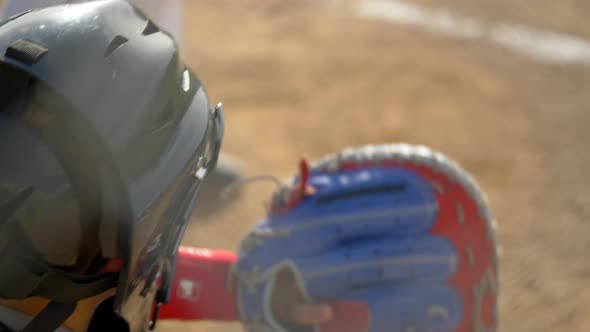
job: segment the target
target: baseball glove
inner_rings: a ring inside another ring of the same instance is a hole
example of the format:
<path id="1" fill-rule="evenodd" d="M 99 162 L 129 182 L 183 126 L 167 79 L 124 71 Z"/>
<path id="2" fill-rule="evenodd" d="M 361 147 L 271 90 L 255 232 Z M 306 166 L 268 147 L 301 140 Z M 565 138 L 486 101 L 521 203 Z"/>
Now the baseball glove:
<path id="1" fill-rule="evenodd" d="M 254 332 L 271 331 L 470 332 L 495 331 L 498 284 L 498 261 L 493 222 L 483 195 L 467 173 L 441 154 L 422 147 L 399 144 L 360 147 L 325 157 L 310 167 L 302 161 L 299 173 L 274 193 L 267 218 L 256 226 L 242 241 L 235 271 L 238 287 L 238 308 L 248 330 Z M 339 319 L 322 326 L 293 325 L 282 321 L 275 314 L 275 301 L 298 300 L 277 298 L 277 291 L 310 303 L 327 302 L 353 305 L 335 306 Z"/>

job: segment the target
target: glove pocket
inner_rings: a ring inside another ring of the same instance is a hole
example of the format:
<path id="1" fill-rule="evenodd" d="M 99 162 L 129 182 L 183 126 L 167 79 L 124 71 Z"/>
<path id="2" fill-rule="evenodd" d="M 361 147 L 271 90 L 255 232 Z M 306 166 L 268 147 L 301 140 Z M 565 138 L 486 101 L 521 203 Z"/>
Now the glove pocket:
<path id="1" fill-rule="evenodd" d="M 344 297 L 348 302 L 353 301 L 360 304 L 364 304 L 369 311 L 368 318 L 368 327 L 362 332 L 379 332 L 383 331 L 400 332 L 412 331 L 421 332 L 446 332 L 455 330 L 462 320 L 463 308 L 460 295 L 450 287 L 443 284 L 439 286 L 428 284 L 415 284 L 386 285 L 375 287 L 360 289 L 341 294 L 331 300 L 336 304 L 341 302 L 340 297 Z M 346 321 L 348 317 L 356 317 L 351 313 L 336 312 L 335 320 Z M 320 331 L 331 331 L 331 329 L 324 327 Z M 356 322 L 351 321 L 346 324 L 351 325 Z"/>
<path id="2" fill-rule="evenodd" d="M 313 302 L 309 294 L 294 262 L 289 260 L 284 260 L 263 271 L 255 271 L 250 275 L 242 272 L 238 277 L 238 296 L 237 300 L 241 318 L 247 330 L 251 332 L 262 332 L 266 331 L 279 332 L 307 332 L 318 331 L 317 326 L 297 324 L 293 323 L 292 310 L 293 306 Z"/>

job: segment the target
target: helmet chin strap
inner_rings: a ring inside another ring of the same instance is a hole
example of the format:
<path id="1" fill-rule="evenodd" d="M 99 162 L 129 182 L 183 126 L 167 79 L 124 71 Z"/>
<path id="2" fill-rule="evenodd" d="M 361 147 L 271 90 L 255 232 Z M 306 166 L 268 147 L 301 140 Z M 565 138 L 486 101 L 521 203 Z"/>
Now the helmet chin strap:
<path id="1" fill-rule="evenodd" d="M 49 332 L 57 330 L 72 314 L 77 306 L 77 302 L 71 303 L 59 303 L 54 301 L 48 303 L 44 309 L 38 314 L 21 330 L 18 332 L 38 332 L 45 331 Z"/>
<path id="2" fill-rule="evenodd" d="M 75 310 L 78 300 L 99 294 L 111 288 L 115 287 L 118 279 L 118 274 L 110 271 L 93 275 L 75 275 L 51 267 L 44 263 L 38 262 L 33 258 L 20 257 L 21 259 L 9 260 L 20 255 L 7 255 L 2 251 L 13 251 L 18 250 L 9 246 L 0 250 L 0 260 L 4 260 L 4 265 L 20 271 L 20 276 L 29 276 L 21 281 L 22 287 L 14 292 L 11 297 L 17 298 L 25 296 L 36 295 L 54 299 L 19 332 L 39 332 L 43 331 L 52 332 L 62 326 Z M 4 202 L 0 202 L 0 224 L 3 228 L 10 227 L 9 221 L 18 209 L 34 192 L 33 188 L 29 187 L 22 190 L 14 196 Z M 22 245 L 28 242 L 17 225 L 12 225 L 13 236 L 20 238 Z M 28 250 L 33 250 L 29 243 Z"/>
<path id="3" fill-rule="evenodd" d="M 40 296 L 52 300 L 47 306 L 32 319 L 22 332 L 52 332 L 61 327 L 74 311 L 79 300 L 94 296 L 116 287 L 118 279 L 118 273 L 114 272 L 101 273 L 92 275 L 75 275 L 46 266 L 38 262 L 17 260 L 11 261 L 6 260 L 14 255 L 4 255 L 0 254 L 0 259 L 4 260 L 3 265 L 19 271 L 18 275 L 22 278 L 23 283 L 16 283 L 10 280 L 5 282 L 14 285 L 19 285 L 14 290 L 14 294 L 5 294 L 9 298 L 20 299 L 34 295 Z"/>
<path id="4" fill-rule="evenodd" d="M 73 312 L 75 308 L 76 304 L 62 304 L 54 302 L 50 302 L 47 306 L 22 329 L 21 332 L 29 332 L 46 330 L 47 331 L 53 331 L 60 327 L 63 323 Z M 22 204 L 33 192 L 33 188 L 30 187 L 21 191 L 13 197 L 2 203 L 0 207 L 0 226 L 4 226 Z M 9 331 L 9 328 L 0 323 L 0 330 L 4 331 L 5 330 Z"/>
<path id="5" fill-rule="evenodd" d="M 8 299 L 20 299 L 34 295 L 41 296 L 60 303 L 75 303 L 80 300 L 97 295 L 116 287 L 119 275 L 117 271 L 104 271 L 94 274 L 83 274 L 71 273 L 57 266 L 53 266 L 45 262 L 41 254 L 37 252 L 20 225 L 9 220 L 4 226 L 4 233 L 8 233 L 13 238 L 0 249 L 0 265 L 6 269 L 6 273 L 0 274 L 0 285 L 4 285 L 0 293 L 0 297 Z M 26 189 L 1 206 L 8 207 L 12 210 L 18 201 L 23 202 L 24 193 L 28 193 Z"/>

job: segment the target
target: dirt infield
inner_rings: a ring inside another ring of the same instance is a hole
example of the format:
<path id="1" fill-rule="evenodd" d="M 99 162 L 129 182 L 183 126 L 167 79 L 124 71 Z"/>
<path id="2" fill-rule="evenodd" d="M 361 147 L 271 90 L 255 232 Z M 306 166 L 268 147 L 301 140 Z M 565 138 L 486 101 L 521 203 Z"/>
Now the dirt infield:
<path id="1" fill-rule="evenodd" d="M 590 135 L 586 129 L 590 116 L 586 111 L 590 105 L 590 69 L 580 66 L 546 65 L 476 41 L 463 41 L 402 27 L 355 18 L 350 5 L 338 10 L 309 1 L 256 0 L 245 4 L 220 0 L 213 2 L 187 1 L 185 50 L 187 59 L 200 74 L 214 100 L 223 100 L 226 106 L 228 127 L 225 149 L 245 161 L 248 174 L 270 173 L 285 177 L 293 170 L 298 157 L 303 154 L 313 158 L 345 146 L 377 142 L 407 142 L 424 144 L 447 153 L 473 173 L 487 193 L 499 224 L 499 238 L 503 248 L 502 266 L 501 331 L 588 331 L 590 327 L 590 266 L 587 259 L 590 255 L 590 191 L 585 187 L 589 180 L 590 158 L 587 152 Z M 449 8 L 472 15 L 486 15 L 487 19 L 529 24 L 590 37 L 590 26 L 585 22 L 589 9 L 583 1 L 552 2 L 545 10 L 527 11 L 521 1 L 508 8 L 506 1 L 491 5 L 490 11 L 482 11 L 468 1 L 444 1 Z M 233 249 L 243 232 L 263 215 L 262 201 L 272 188 L 262 183 L 246 188 L 241 201 L 217 219 L 195 223 L 185 238 L 186 244 Z M 163 331 L 239 331 L 236 325 L 168 323 L 160 325 Z M 431 6 L 437 2 L 421 1 Z"/>
<path id="2" fill-rule="evenodd" d="M 449 155 L 473 174 L 487 194 L 498 224 L 498 235 L 502 248 L 500 332 L 590 332 L 590 147 L 590 66 L 545 64 L 477 40 L 462 40 L 421 30 L 358 18 L 352 1 L 283 0 L 217 1 L 186 0 L 184 54 L 204 82 L 213 101 L 223 100 L 227 114 L 225 150 L 243 160 L 246 174 L 289 175 L 301 154 L 313 159 L 346 146 L 386 142 L 405 142 L 428 145 Z M 415 0 L 426 6 L 443 6 L 457 12 L 490 20 L 532 25 L 590 39 L 590 6 L 587 0 L 536 1 L 524 0 L 473 1 L 461 0 Z M 263 202 L 274 187 L 267 184 L 254 184 L 244 188 L 241 198 L 219 217 L 200 221 L 197 210 L 184 242 L 194 246 L 234 249 L 243 233 L 264 215 Z M 224 332 L 241 331 L 238 324 L 161 322 L 158 331 Z"/>

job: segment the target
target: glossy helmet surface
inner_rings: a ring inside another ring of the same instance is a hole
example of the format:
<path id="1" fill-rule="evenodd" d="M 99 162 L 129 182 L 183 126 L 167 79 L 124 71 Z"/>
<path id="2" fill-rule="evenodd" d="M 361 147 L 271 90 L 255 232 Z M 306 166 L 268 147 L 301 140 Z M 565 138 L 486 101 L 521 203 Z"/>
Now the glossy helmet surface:
<path id="1" fill-rule="evenodd" d="M 114 310 L 129 321 L 144 321 L 145 306 L 151 307 L 155 296 L 157 302 L 165 302 L 167 297 L 167 277 L 173 273 L 175 254 L 186 225 L 199 187 L 206 174 L 215 166 L 223 134 L 223 111 L 221 107 L 212 108 L 200 79 L 180 60 L 176 41 L 126 1 L 109 0 L 39 9 L 15 16 L 0 24 L 0 239 L 0 299 L 18 299 L 39 295 L 59 303 L 73 303 L 117 286 Z M 100 268 L 109 260 L 121 260 L 124 268 L 118 273 L 103 273 Z M 161 277 L 162 287 L 156 289 L 156 280 Z"/>

